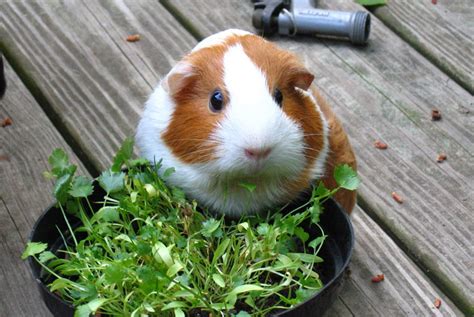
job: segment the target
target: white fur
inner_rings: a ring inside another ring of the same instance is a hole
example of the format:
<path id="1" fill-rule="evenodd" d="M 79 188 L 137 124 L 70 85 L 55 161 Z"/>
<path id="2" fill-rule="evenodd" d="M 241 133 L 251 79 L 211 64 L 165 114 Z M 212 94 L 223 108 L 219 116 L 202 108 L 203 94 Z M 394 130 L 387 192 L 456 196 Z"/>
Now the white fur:
<path id="1" fill-rule="evenodd" d="M 217 143 L 216 159 L 207 163 L 193 164 L 185 164 L 175 157 L 160 137 L 169 125 L 175 105 L 165 89 L 167 85 L 159 85 L 146 103 L 146 107 L 137 129 L 136 140 L 142 155 L 152 162 L 162 160 L 162 172 L 173 166 L 177 171 L 171 175 L 167 182 L 182 188 L 189 197 L 193 198 L 217 211 L 233 215 L 239 215 L 243 213 L 251 213 L 277 204 L 286 203 L 282 199 L 285 194 L 285 183 L 292 180 L 300 174 L 305 165 L 304 146 L 304 132 L 298 123 L 293 120 L 278 107 L 269 91 L 265 76 L 246 54 L 240 44 L 229 48 L 224 57 L 224 81 L 230 102 L 224 109 L 225 118 L 219 123 L 210 141 Z M 320 177 L 323 173 L 328 150 L 328 132 L 327 123 L 317 104 L 308 92 L 301 90 L 315 104 L 323 120 L 325 145 L 312 169 L 313 175 Z M 265 148 L 272 147 L 270 155 L 260 163 L 245 157 L 244 148 Z M 235 34 L 235 30 L 216 36 L 211 40 L 201 42 L 198 46 L 203 47 L 214 45 L 230 34 Z M 253 183 L 258 187 L 252 192 L 243 187 L 241 183 Z"/>
<path id="2" fill-rule="evenodd" d="M 228 37 L 238 35 L 236 36 L 254 35 L 251 33 L 243 30 L 237 29 L 227 29 L 229 30 L 222 31 L 214 34 L 206 38 L 201 41 L 193 48 L 191 52 L 194 52 L 203 48 L 211 47 L 217 45 L 223 45 Z"/>

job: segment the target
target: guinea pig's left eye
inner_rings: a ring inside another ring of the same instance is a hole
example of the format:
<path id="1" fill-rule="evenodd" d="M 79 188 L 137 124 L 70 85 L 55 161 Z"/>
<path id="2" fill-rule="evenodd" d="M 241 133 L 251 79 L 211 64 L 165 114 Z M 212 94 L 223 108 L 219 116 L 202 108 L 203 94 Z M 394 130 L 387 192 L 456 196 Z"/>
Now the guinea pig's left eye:
<path id="1" fill-rule="evenodd" d="M 273 97 L 276 103 L 281 107 L 282 107 L 283 96 L 280 90 L 277 87 L 274 92 Z"/>
<path id="2" fill-rule="evenodd" d="M 210 98 L 209 105 L 210 110 L 214 112 L 218 112 L 222 110 L 224 103 L 224 97 L 222 93 L 219 89 L 216 89 L 212 94 Z"/>

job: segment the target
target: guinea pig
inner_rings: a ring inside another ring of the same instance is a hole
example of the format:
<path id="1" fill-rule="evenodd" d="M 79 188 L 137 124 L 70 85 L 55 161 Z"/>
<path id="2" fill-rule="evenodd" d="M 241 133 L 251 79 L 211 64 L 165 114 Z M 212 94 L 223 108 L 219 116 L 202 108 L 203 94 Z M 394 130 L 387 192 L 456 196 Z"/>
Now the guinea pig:
<path id="1" fill-rule="evenodd" d="M 171 167 L 176 171 L 166 179 L 169 184 L 182 188 L 188 196 L 209 209 L 235 217 L 253 213 L 287 203 L 309 188 L 314 181 L 322 180 L 329 189 L 337 186 L 332 176 L 334 167 L 345 162 L 356 169 L 356 161 L 350 144 L 341 124 L 319 93 L 310 87 L 314 77 L 295 56 L 258 36 L 241 30 L 231 29 L 213 35 L 203 40 L 188 54 L 172 68 L 154 91 L 147 102 L 136 132 L 136 142 L 142 155 L 153 163 L 161 160 L 162 172 Z M 334 197 L 348 213 L 353 209 L 356 199 L 355 192 L 340 190 Z"/>

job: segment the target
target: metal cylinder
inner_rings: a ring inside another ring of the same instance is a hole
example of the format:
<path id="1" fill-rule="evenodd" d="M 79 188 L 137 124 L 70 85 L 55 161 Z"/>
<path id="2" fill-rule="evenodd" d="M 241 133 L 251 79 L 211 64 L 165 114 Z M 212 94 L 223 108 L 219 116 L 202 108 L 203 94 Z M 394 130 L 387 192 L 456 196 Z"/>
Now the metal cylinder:
<path id="1" fill-rule="evenodd" d="M 311 34 L 327 36 L 345 37 L 355 44 L 365 44 L 368 39 L 370 31 L 370 15 L 366 12 L 362 11 L 352 12 L 325 10 L 316 9 L 309 6 L 303 7 L 299 7 L 294 3 L 300 1 L 293 1 L 291 11 L 287 10 L 283 10 L 278 16 L 278 32 L 281 34 L 292 35 L 297 34 Z"/>

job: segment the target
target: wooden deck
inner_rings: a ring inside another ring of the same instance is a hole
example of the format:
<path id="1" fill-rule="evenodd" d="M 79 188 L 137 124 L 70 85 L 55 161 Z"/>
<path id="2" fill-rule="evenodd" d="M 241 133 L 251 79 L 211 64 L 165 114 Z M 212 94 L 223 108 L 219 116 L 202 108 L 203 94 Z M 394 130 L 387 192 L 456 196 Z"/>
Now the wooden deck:
<path id="1" fill-rule="evenodd" d="M 353 47 L 349 43 L 305 37 L 285 38 L 276 36 L 269 39 L 300 55 L 316 77 L 315 83 L 334 108 L 346 128 L 357 155 L 362 183 L 359 193 L 359 203 L 352 217 L 357 243 L 343 291 L 326 316 L 474 316 L 474 7 L 471 0 L 447 1 L 421 1 L 391 0 L 387 6 L 376 9 L 372 16 L 372 33 L 367 47 Z M 112 155 L 126 136 L 132 135 L 147 97 L 162 76 L 204 36 L 232 27 L 255 31 L 251 25 L 252 6 L 250 1 L 234 0 L 139 0 L 66 0 L 21 1 L 3 0 L 0 4 L 0 48 L 6 60 L 7 92 L 0 104 L 0 121 L 8 117 L 12 119 L 12 125 L 0 128 L 0 244 L 0 316 L 51 316 L 40 299 L 33 280 L 20 256 L 35 220 L 52 201 L 51 190 L 52 184 L 41 176 L 47 168 L 47 157 L 55 147 L 64 148 L 79 165 L 82 173 L 94 175 L 110 163 Z M 351 0 L 320 0 L 321 7 L 341 10 L 364 10 Z M 442 112 L 442 121 L 431 121 L 431 111 L 435 107 Z M 389 147 L 384 151 L 373 148 L 373 141 L 382 139 Z M 374 285 L 370 280 L 372 275 L 385 273 L 385 281 Z M 140 42 L 125 42 L 126 35 L 141 34 Z M 405 203 L 399 204 L 390 197 L 393 190 L 401 195 Z M 448 159 L 442 163 L 435 162 L 440 152 L 447 153 Z M 436 297 L 443 301 L 439 310 L 433 306 Z"/>

